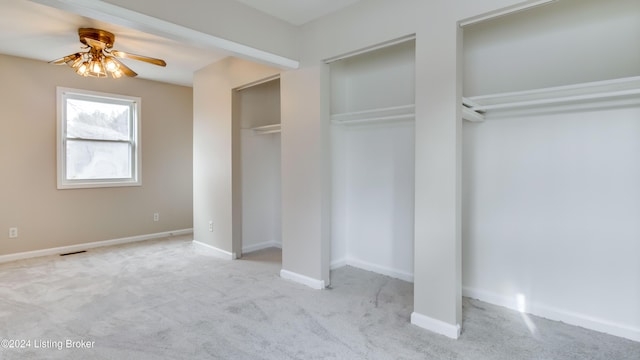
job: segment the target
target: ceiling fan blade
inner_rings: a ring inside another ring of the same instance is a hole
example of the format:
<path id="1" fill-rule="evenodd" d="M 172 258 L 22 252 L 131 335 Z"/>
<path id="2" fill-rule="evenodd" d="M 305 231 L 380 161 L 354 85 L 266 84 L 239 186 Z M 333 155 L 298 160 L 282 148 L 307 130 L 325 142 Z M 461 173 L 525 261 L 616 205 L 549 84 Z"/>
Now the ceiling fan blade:
<path id="1" fill-rule="evenodd" d="M 130 77 L 134 77 L 138 75 L 137 73 L 132 70 L 123 63 L 116 58 L 115 57 L 111 57 L 111 59 L 115 61 L 119 66 L 119 68 L 126 76 Z"/>
<path id="2" fill-rule="evenodd" d="M 126 58 L 135 60 L 142 61 L 163 67 L 166 66 L 166 62 L 164 60 L 133 54 L 128 53 L 116 50 L 114 50 L 109 53 L 117 57 L 122 58 Z"/>
<path id="3" fill-rule="evenodd" d="M 71 62 L 81 57 L 83 53 L 77 53 L 69 55 L 55 60 L 49 61 L 50 64 L 61 65 Z"/>

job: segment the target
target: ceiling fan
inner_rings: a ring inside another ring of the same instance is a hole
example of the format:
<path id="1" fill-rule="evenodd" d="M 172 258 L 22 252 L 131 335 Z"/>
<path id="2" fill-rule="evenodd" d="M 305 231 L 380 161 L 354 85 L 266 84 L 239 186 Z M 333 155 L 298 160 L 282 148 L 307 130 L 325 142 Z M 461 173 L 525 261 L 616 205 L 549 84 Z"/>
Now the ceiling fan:
<path id="1" fill-rule="evenodd" d="M 97 77 L 101 78 L 106 77 L 108 73 L 114 78 L 119 78 L 125 75 L 131 77 L 137 76 L 137 73 L 132 70 L 120 61 L 118 58 L 124 58 L 141 61 L 160 66 L 166 66 L 166 62 L 163 60 L 124 52 L 112 49 L 116 36 L 112 33 L 104 30 L 91 28 L 80 28 L 78 31 L 80 42 L 85 45 L 86 51 L 73 54 L 48 62 L 50 63 L 60 65 L 66 64 L 75 70 L 77 74 L 84 76 Z"/>

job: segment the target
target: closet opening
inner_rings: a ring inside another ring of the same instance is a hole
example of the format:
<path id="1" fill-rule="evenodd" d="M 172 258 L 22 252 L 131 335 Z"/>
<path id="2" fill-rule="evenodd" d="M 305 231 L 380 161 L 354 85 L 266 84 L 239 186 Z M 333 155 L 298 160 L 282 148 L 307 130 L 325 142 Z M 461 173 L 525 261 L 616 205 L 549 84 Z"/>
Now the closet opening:
<path id="1" fill-rule="evenodd" d="M 463 32 L 463 100 L 462 169 L 462 275 L 463 295 L 516 310 L 631 339 L 640 340 L 640 317 L 636 309 L 640 300 L 640 288 L 627 286 L 640 283 L 639 261 L 634 254 L 640 253 L 640 227 L 636 226 L 640 213 L 640 90 L 640 53 L 636 36 L 640 31 L 640 9 L 637 0 L 564 0 L 514 14 L 465 26 Z"/>
<path id="2" fill-rule="evenodd" d="M 280 77 L 272 77 L 235 89 L 233 99 L 233 119 L 237 134 L 234 138 L 239 140 L 239 146 L 233 147 L 237 157 L 240 181 L 234 180 L 234 184 L 240 187 L 239 197 L 233 201 L 241 204 L 239 214 L 233 214 L 240 219 L 241 224 L 236 224 L 241 230 L 241 236 L 233 240 L 242 242 L 234 245 L 234 249 L 240 249 L 244 259 L 273 262 L 278 265 L 275 271 L 279 271 L 281 266 L 281 206 L 280 101 Z"/>
<path id="3" fill-rule="evenodd" d="M 335 269 L 347 265 L 382 274 L 407 281 L 413 281 L 414 203 L 414 152 L 415 54 L 415 41 L 413 37 L 400 41 L 394 41 L 364 52 L 356 52 L 347 57 L 340 57 L 330 61 L 331 96 L 332 188 L 332 223 L 331 268 Z"/>

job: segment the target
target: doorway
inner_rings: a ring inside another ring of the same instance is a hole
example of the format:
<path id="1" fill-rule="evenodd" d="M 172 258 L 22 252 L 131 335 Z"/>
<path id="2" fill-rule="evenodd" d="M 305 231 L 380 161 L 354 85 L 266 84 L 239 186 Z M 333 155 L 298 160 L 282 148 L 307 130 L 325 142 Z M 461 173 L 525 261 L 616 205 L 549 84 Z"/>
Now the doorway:
<path id="1" fill-rule="evenodd" d="M 271 79 L 236 89 L 234 96 L 234 122 L 239 125 L 240 179 L 238 186 L 241 186 L 241 254 L 248 254 L 271 248 L 281 248 L 281 211 L 280 110 L 280 78 Z M 275 258 L 281 263 L 281 256 L 279 250 L 277 254 L 269 257 L 273 262 Z"/>

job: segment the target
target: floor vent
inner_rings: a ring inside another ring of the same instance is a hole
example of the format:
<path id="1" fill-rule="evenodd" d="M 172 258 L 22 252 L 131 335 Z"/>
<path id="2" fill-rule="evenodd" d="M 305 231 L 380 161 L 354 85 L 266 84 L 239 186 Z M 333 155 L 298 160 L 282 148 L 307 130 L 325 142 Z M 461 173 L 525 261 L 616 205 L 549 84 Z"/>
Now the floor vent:
<path id="1" fill-rule="evenodd" d="M 85 253 L 86 251 L 87 250 L 83 250 L 81 251 L 73 252 L 61 254 L 59 255 L 62 256 L 74 255 L 76 254 Z"/>

